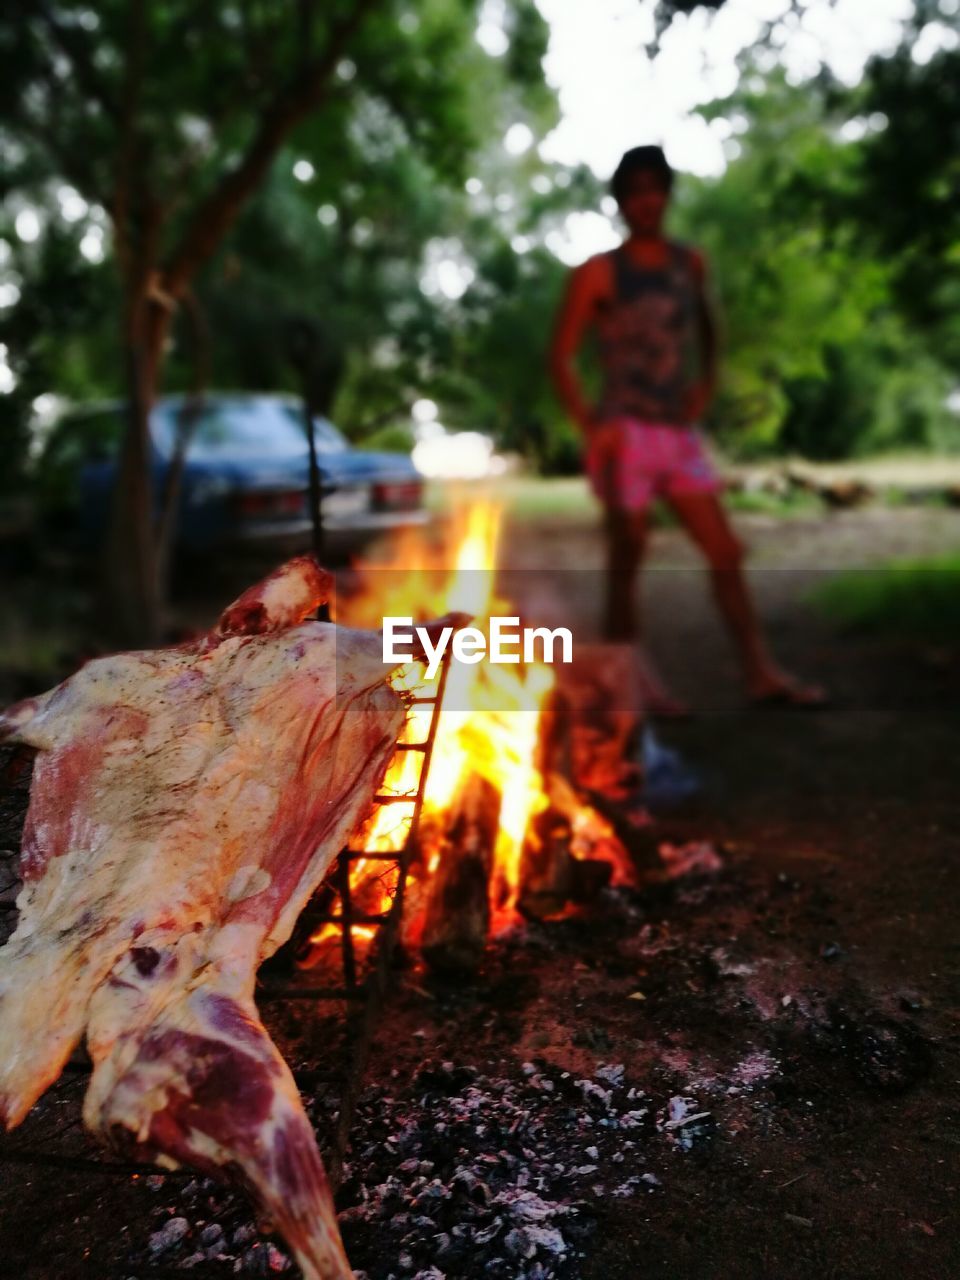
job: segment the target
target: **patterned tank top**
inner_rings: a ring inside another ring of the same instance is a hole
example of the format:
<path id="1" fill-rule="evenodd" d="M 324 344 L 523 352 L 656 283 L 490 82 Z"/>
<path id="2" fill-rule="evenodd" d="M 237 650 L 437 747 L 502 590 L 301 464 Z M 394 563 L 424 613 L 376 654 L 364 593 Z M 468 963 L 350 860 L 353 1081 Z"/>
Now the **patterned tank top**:
<path id="1" fill-rule="evenodd" d="M 698 375 L 700 360 L 697 318 L 698 279 L 692 250 L 669 241 L 664 264 L 653 268 L 632 262 L 623 246 L 610 254 L 613 277 L 612 296 L 600 308 L 596 321 L 603 378 L 600 411 L 604 416 L 627 416 L 647 422 L 682 426 L 690 424 L 685 411 L 686 397 Z"/>

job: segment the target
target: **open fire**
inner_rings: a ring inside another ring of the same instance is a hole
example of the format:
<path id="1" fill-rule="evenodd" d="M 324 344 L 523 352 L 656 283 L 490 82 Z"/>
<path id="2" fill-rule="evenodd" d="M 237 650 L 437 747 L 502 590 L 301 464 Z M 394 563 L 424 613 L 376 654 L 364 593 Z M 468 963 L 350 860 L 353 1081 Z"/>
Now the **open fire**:
<path id="1" fill-rule="evenodd" d="M 460 913 L 464 919 L 443 921 L 444 932 L 500 930 L 514 922 L 518 909 L 526 914 L 557 915 L 578 892 L 577 864 L 589 861 L 598 884 L 629 875 L 629 860 L 610 825 L 551 763 L 549 724 L 557 683 L 555 671 L 543 661 L 522 661 L 514 665 L 450 663 L 442 692 L 429 771 L 421 780 L 424 756 L 411 748 L 427 738 L 433 708 L 424 700 L 437 693 L 438 680 L 428 681 L 424 662 L 412 662 L 398 669 L 391 682 L 411 699 L 404 729 L 381 791 L 397 801 L 377 807 L 352 844 L 357 849 L 400 853 L 407 839 L 421 782 L 422 800 L 418 837 L 410 864 L 404 937 L 417 944 L 432 930 L 431 915 Z M 337 601 L 337 621 L 377 630 L 385 616 L 435 617 L 450 613 L 466 614 L 483 631 L 492 617 L 515 611 L 515 605 L 498 596 L 495 583 L 502 512 L 486 501 L 463 507 L 449 523 L 440 544 L 413 530 L 391 546 L 388 557 L 360 569 L 358 590 Z M 384 874 L 382 863 L 360 858 L 351 864 L 351 897 L 367 911 L 388 911 L 396 888 L 396 869 Z M 314 934 L 302 966 L 318 964 L 339 932 L 339 925 L 328 923 Z M 353 941 L 362 948 L 376 934 L 372 926 L 352 925 Z M 464 860 L 470 867 L 461 875 L 449 864 Z"/>
<path id="2" fill-rule="evenodd" d="M 322 960 L 325 942 L 342 951 L 346 993 L 358 994 L 351 957 L 389 913 L 392 938 L 409 870 L 406 943 L 418 944 L 429 965 L 449 972 L 476 969 L 491 933 L 515 915 L 556 916 L 610 881 L 623 850 L 559 761 L 577 752 L 557 749 L 558 723 L 553 672 L 542 662 L 513 667 L 447 665 L 432 689 L 419 663 L 397 672 L 390 688 L 382 659 L 380 630 L 334 626 L 311 617 L 330 590 L 331 576 L 301 556 L 242 594 L 208 632 L 172 649 L 112 655 L 93 661 L 55 688 L 0 714 L 0 736 L 36 751 L 20 868 L 19 920 L 1 955 L 0 1014 L 9 1051 L 0 1060 L 0 1121 L 13 1128 L 61 1073 L 72 1050 L 84 1037 L 92 1065 L 84 1107 L 84 1123 L 129 1157 L 216 1173 L 235 1169 L 288 1243 L 306 1276 L 349 1275 L 321 1159 L 297 1083 L 260 1020 L 254 997 L 258 970 L 289 937 L 352 832 L 355 855 L 339 858 L 341 908 L 314 937 L 306 963 Z M 490 507 L 467 510 L 450 571 L 428 544 L 406 545 L 390 563 L 403 572 L 366 574 L 337 621 L 456 612 L 482 626 L 501 605 L 493 589 L 499 515 Z M 390 946 L 371 950 L 364 999 L 377 987 Z M 381 583 L 408 584 L 395 601 Z M 439 618 L 427 634 L 439 637 L 448 619 Z"/>

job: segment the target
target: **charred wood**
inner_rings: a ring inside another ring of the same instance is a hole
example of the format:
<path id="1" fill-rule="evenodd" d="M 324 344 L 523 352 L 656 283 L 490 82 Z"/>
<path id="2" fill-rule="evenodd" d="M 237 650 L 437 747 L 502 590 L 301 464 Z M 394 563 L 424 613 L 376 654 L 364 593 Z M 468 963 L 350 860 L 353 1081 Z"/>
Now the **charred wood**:
<path id="1" fill-rule="evenodd" d="M 485 947 L 490 921 L 489 888 L 499 824 L 501 797 L 496 787 L 476 773 L 467 777 L 449 813 L 438 865 L 431 882 L 425 911 L 421 951 L 432 969 L 443 972 L 474 972 L 479 965 Z"/>

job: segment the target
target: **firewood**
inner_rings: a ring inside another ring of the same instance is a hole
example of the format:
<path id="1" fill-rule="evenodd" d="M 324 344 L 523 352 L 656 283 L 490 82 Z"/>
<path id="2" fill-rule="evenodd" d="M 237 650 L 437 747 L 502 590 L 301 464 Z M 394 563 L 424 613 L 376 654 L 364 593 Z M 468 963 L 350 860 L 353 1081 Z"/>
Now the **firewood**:
<path id="1" fill-rule="evenodd" d="M 855 480 L 836 480 L 823 484 L 818 491 L 819 495 L 826 505 L 836 509 L 849 509 L 861 506 L 874 496 L 872 488 L 863 482 Z"/>
<path id="2" fill-rule="evenodd" d="M 535 821 L 524 845 L 517 908 L 528 919 L 543 920 L 558 916 L 571 904 L 584 905 L 596 900 L 601 891 L 610 884 L 624 855 L 616 862 L 608 858 L 577 857 L 571 851 L 572 832 L 562 819 L 551 813 L 540 816 L 549 820 L 541 824 Z"/>
<path id="3" fill-rule="evenodd" d="M 563 910 L 571 896 L 574 872 L 571 851 L 572 830 L 568 819 L 551 806 L 535 816 L 531 822 L 525 838 L 521 857 L 517 906 L 521 913 L 529 918 L 544 919 L 557 914 Z"/>
<path id="4" fill-rule="evenodd" d="M 547 788 L 552 808 L 566 818 L 571 828 L 570 852 L 573 860 L 569 899 L 576 902 L 589 901 L 611 880 L 616 884 L 630 884 L 635 880 L 635 870 L 629 849 L 633 846 L 624 842 L 616 822 L 604 816 L 598 807 L 596 797 L 593 804 L 574 791 L 565 778 L 554 774 L 547 778 Z M 618 807 L 610 806 L 612 813 L 619 813 Z M 636 814 L 627 814 L 639 821 Z M 609 875 L 602 868 L 610 867 Z"/>
<path id="5" fill-rule="evenodd" d="M 586 904 L 592 902 L 599 896 L 600 892 L 610 884 L 615 868 L 613 862 L 597 858 L 572 858 L 571 863 L 571 871 L 569 896 L 571 901 L 578 904 Z"/>
<path id="6" fill-rule="evenodd" d="M 466 777 L 448 815 L 440 860 L 430 885 L 422 938 L 422 954 L 433 970 L 455 973 L 474 972 L 482 959 L 490 923 L 489 885 L 499 824 L 501 797 L 496 787 L 477 773 Z"/>

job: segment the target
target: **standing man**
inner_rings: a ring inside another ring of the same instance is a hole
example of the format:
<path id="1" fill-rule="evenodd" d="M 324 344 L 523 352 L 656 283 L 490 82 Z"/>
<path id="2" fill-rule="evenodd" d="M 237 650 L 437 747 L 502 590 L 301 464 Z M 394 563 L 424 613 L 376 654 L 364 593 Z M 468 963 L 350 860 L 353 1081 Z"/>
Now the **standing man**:
<path id="1" fill-rule="evenodd" d="M 629 233 L 617 250 L 595 256 L 573 271 L 557 319 L 551 351 L 551 372 L 559 397 L 586 438 L 586 467 L 592 488 L 603 504 L 607 559 L 603 634 L 607 640 L 626 641 L 637 639 L 637 579 L 647 539 L 647 511 L 654 497 L 664 498 L 708 561 L 717 604 L 738 649 L 748 698 L 754 702 L 816 707 L 826 700 L 821 689 L 803 684 L 780 670 L 768 652 L 742 571 L 743 549 L 717 496 L 722 486 L 705 453 L 697 427 L 714 394 L 717 369 L 716 330 L 706 291 L 706 263 L 700 251 L 667 239 L 661 230 L 675 176 L 659 146 L 641 146 L 626 152 L 612 178 L 612 190 Z M 574 365 L 587 331 L 593 328 L 598 336 L 603 385 L 598 405 L 588 404 Z M 670 695 L 643 653 L 639 654 L 652 713 L 667 716 L 686 715 L 686 708 Z"/>

